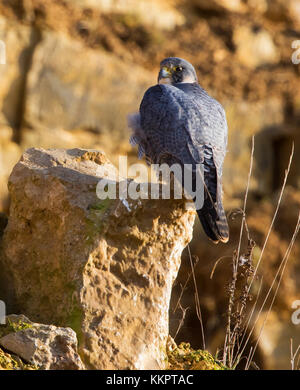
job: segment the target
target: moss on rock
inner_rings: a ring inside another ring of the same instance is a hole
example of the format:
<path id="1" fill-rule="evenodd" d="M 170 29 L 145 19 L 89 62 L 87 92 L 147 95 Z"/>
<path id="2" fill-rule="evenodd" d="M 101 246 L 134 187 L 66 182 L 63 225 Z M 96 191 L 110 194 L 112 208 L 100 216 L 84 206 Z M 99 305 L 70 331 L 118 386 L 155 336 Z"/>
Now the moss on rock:
<path id="1" fill-rule="evenodd" d="M 38 367 L 37 367 L 33 365 L 24 363 L 19 357 L 10 354 L 6 352 L 4 352 L 0 347 L 0 370 L 38 370 Z"/>
<path id="2" fill-rule="evenodd" d="M 9 353 L 0 348 L 0 370 L 37 370 L 38 368 L 33 365 L 25 363 L 19 357 Z M 14 322 L 7 318 L 7 324 L 3 325 L 0 325 L 0 338 L 1 338 L 11 333 L 15 333 L 32 327 L 32 325 L 26 322 L 22 321 Z"/>
<path id="3" fill-rule="evenodd" d="M 172 348 L 167 348 L 168 364 L 168 369 L 171 370 L 226 370 L 227 368 L 218 361 L 207 351 L 200 350 L 196 350 L 192 349 L 189 343 L 181 343 L 181 344 Z"/>
<path id="4" fill-rule="evenodd" d="M 8 317 L 7 322 L 8 323 L 4 325 L 0 325 L 0 338 L 5 336 L 10 333 L 14 333 L 30 328 L 32 328 L 32 325 L 28 323 L 21 321 L 15 322 L 11 321 Z"/>

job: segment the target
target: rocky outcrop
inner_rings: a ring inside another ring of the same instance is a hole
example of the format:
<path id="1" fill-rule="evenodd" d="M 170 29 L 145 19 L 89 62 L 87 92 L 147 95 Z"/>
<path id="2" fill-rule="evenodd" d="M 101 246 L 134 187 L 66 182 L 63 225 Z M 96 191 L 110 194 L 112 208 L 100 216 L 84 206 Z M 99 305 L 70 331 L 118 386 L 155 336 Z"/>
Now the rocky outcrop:
<path id="1" fill-rule="evenodd" d="M 211 1 L 203 0 L 192 0 L 194 4 L 202 10 L 213 11 L 221 12 L 219 11 L 236 12 L 240 13 L 246 12 L 246 7 L 242 0 L 209 0 Z"/>
<path id="2" fill-rule="evenodd" d="M 30 59 L 30 52 L 36 40 L 36 33 L 30 27 L 14 23 L 1 16 L 0 17 L 0 38 L 1 42 L 5 43 L 6 53 L 6 64 L 0 64 L 0 167 L 0 211 L 7 211 L 9 203 L 8 201 L 7 180 L 10 173 L 13 167 L 18 160 L 21 154 L 20 147 L 13 139 L 18 137 L 18 130 L 21 124 L 22 111 L 24 95 L 25 82 L 28 69 L 28 63 Z"/>
<path id="3" fill-rule="evenodd" d="M 27 26 L 12 22 L 1 16 L 0 17 L 0 40 L 5 43 L 6 49 L 6 64 L 1 64 L 0 79 L 1 86 L 0 91 L 0 126 L 4 124 L 9 125 L 14 128 L 20 126 L 20 121 L 22 113 L 22 109 L 24 94 L 25 82 L 31 55 L 31 51 L 37 39 L 36 31 Z M 1 128 L 0 135 L 2 130 Z"/>
<path id="4" fill-rule="evenodd" d="M 22 315 L 11 315 L 6 317 L 8 332 L 2 337 L 0 327 L 0 347 L 5 348 L 7 350 L 38 369 L 49 370 L 74 370 L 85 369 L 77 352 L 77 340 L 76 333 L 70 328 L 64 328 L 34 323 Z"/>
<path id="5" fill-rule="evenodd" d="M 9 353 L 4 351 L 0 348 L 0 371 L 5 370 L 34 370 L 37 368 L 36 367 L 29 364 L 24 363 L 20 358 Z"/>
<path id="6" fill-rule="evenodd" d="M 176 26 L 181 25 L 186 21 L 182 13 L 178 12 L 175 7 L 174 1 L 162 2 L 158 0 L 151 0 L 150 2 L 147 0 L 75 0 L 66 0 L 73 5 L 79 6 L 79 7 L 96 9 L 104 13 L 114 13 L 124 15 L 128 18 L 128 15 L 134 17 L 142 23 L 147 25 L 165 30 L 174 29 Z"/>
<path id="7" fill-rule="evenodd" d="M 0 133 L 0 210 L 3 210 L 7 211 L 9 205 L 8 198 L 7 181 L 13 167 L 18 160 L 20 156 L 21 152 L 20 147 L 12 140 L 13 136 L 13 131 L 11 127 L 7 126 L 1 126 Z"/>
<path id="8" fill-rule="evenodd" d="M 254 69 L 258 67 L 263 65 L 274 64 L 278 62 L 280 57 L 271 35 L 271 34 L 266 31 L 259 29 L 255 31 L 249 27 L 241 26 L 236 28 L 233 35 L 233 41 L 236 47 L 236 55 L 238 60 L 244 65 L 250 68 Z"/>
<path id="9" fill-rule="evenodd" d="M 276 0 L 274 1 L 270 0 L 263 0 L 262 2 L 264 5 L 264 9 L 261 7 L 263 13 L 271 19 L 278 21 L 285 21 L 291 22 L 298 26 L 300 25 L 300 5 L 298 0 Z M 250 2 L 251 4 L 251 0 L 247 0 Z"/>
<path id="10" fill-rule="evenodd" d="M 106 171 L 106 177 L 115 179 L 115 169 L 101 152 L 80 149 L 58 150 L 28 149 L 14 169 L 9 180 L 11 203 L 9 221 L 3 237 L 3 253 L 1 266 L 6 275 L 10 274 L 15 296 L 14 301 L 18 310 L 36 322 L 71 327 L 76 331 L 79 341 L 79 352 L 86 367 L 101 369 L 133 369 L 159 368 L 164 366 L 166 340 L 168 333 L 168 312 L 172 284 L 179 268 L 182 250 L 192 238 L 194 212 L 185 209 L 183 201 L 160 200 L 97 199 L 96 186 Z M 6 301 L 9 311 L 11 306 L 8 297 Z"/>
<path id="11" fill-rule="evenodd" d="M 288 21 L 299 25 L 300 21 L 300 6 L 298 0 L 228 0 L 192 0 L 192 3 L 202 10 L 220 12 L 222 11 L 240 13 L 252 12 L 263 15 L 275 21 Z"/>
<path id="12" fill-rule="evenodd" d="M 99 134 L 123 127 L 126 122 L 127 114 L 135 110 L 143 93 L 152 80 L 152 75 L 139 66 L 120 62 L 115 56 L 102 51 L 87 49 L 83 44 L 69 38 L 65 34 L 47 33 L 40 44 L 36 49 L 32 60 L 32 64 L 27 83 L 27 95 L 24 116 L 24 126 L 22 140 L 22 147 L 37 145 L 44 147 L 61 147 L 72 146 L 79 141 L 77 134 L 80 129 L 86 130 L 87 138 L 82 137 L 81 144 L 87 144 L 87 139 L 90 139 L 90 146 L 94 143 L 99 141 Z"/>

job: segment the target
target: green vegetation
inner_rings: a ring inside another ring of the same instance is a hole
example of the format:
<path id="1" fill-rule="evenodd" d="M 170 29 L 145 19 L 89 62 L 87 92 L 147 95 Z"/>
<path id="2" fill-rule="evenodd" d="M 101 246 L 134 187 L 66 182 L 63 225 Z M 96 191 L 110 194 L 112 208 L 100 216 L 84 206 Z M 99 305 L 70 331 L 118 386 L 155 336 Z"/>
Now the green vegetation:
<path id="1" fill-rule="evenodd" d="M 107 199 L 100 201 L 94 203 L 89 206 L 89 214 L 87 220 L 87 224 L 86 239 L 88 244 L 94 243 L 93 242 L 93 237 L 97 234 L 103 229 L 106 222 L 105 217 L 105 216 L 112 204 L 113 204 L 114 200 L 108 199 L 107 197 Z"/>
<path id="2" fill-rule="evenodd" d="M 69 316 L 67 322 L 67 326 L 68 326 L 73 329 L 76 333 L 78 341 L 78 345 L 80 345 L 82 341 L 83 336 L 82 333 L 81 325 L 82 321 L 83 313 L 82 309 L 78 306 L 75 306 Z"/>
<path id="3" fill-rule="evenodd" d="M 168 356 L 168 369 L 173 370 L 224 370 L 229 369 L 218 361 L 207 351 L 200 350 L 196 350 L 192 349 L 189 343 L 182 343 L 176 347 L 172 350 L 167 352 Z"/>
<path id="4" fill-rule="evenodd" d="M 111 204 L 111 200 L 108 198 L 101 201 L 95 202 L 95 203 L 90 205 L 89 209 L 92 210 L 94 210 L 104 212 L 108 209 Z"/>
<path id="5" fill-rule="evenodd" d="M 39 368 L 34 365 L 24 363 L 19 357 L 12 355 L 8 354 L 10 353 L 4 352 L 0 347 L 0 370 L 39 370 L 37 369 Z"/>
<path id="6" fill-rule="evenodd" d="M 18 356 L 12 355 L 5 351 L 0 348 L 0 370 L 36 370 L 39 368 L 34 365 L 28 364 L 23 362 Z M 13 322 L 8 319 L 6 325 L 0 325 L 0 338 L 5 336 L 10 333 L 14 333 L 31 328 L 32 328 L 32 325 L 28 323 L 20 321 L 16 322 Z"/>
<path id="7" fill-rule="evenodd" d="M 10 333 L 14 333 L 30 328 L 32 328 L 32 325 L 28 323 L 20 321 L 16 322 L 13 322 L 8 319 L 7 320 L 7 324 L 3 325 L 0 325 L 0 338 Z"/>

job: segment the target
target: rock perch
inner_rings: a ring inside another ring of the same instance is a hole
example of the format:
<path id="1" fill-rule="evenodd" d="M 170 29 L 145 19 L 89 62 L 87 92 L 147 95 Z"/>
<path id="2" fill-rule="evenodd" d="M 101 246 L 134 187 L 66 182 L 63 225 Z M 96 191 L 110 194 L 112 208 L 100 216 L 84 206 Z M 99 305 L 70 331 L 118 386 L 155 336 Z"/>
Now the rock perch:
<path id="1" fill-rule="evenodd" d="M 96 195 L 96 186 L 100 179 L 99 167 L 104 168 L 110 178 L 116 168 L 109 162 L 104 153 L 92 150 L 75 149 L 69 150 L 48 150 L 31 148 L 25 152 L 11 174 L 8 185 L 11 198 L 10 216 L 2 241 L 1 268 L 4 291 L 0 299 L 7 301 L 8 312 L 13 310 L 27 316 L 33 321 L 71 328 L 76 331 L 79 343 L 79 353 L 86 369 L 149 369 L 164 368 L 166 342 L 168 334 L 168 313 L 172 285 L 179 268 L 182 251 L 191 239 L 195 213 L 186 209 L 182 200 L 100 200 Z"/>

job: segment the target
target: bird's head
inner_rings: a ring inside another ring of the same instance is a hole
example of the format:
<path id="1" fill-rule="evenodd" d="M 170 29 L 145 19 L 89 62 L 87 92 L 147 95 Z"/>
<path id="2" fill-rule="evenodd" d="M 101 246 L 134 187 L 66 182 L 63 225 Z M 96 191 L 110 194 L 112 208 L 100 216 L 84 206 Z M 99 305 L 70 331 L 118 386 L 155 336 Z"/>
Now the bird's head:
<path id="1" fill-rule="evenodd" d="M 163 84 L 189 83 L 193 83 L 197 82 L 197 77 L 196 72 L 193 66 L 187 61 L 183 59 L 175 57 L 170 57 L 163 60 L 160 64 L 160 69 L 158 77 L 158 83 Z"/>

